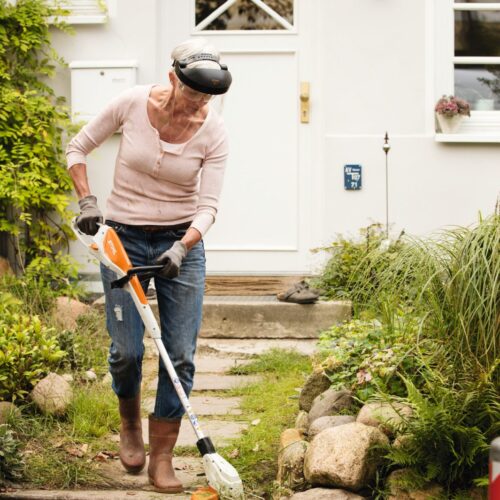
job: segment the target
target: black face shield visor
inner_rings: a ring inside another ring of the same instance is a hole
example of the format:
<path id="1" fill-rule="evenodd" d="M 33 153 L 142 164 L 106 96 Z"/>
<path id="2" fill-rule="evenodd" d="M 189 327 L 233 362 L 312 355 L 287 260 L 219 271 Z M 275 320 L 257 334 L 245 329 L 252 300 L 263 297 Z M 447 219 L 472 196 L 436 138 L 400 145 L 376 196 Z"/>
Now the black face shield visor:
<path id="1" fill-rule="evenodd" d="M 222 64 L 211 54 L 207 54 L 201 53 L 179 61 L 174 59 L 173 65 L 175 73 L 181 82 L 192 89 L 206 94 L 217 95 L 226 93 L 231 85 L 232 79 L 231 75 L 226 65 Z M 187 68 L 188 64 L 192 63 L 197 61 L 214 61 L 219 65 L 220 69 L 210 68 Z"/>

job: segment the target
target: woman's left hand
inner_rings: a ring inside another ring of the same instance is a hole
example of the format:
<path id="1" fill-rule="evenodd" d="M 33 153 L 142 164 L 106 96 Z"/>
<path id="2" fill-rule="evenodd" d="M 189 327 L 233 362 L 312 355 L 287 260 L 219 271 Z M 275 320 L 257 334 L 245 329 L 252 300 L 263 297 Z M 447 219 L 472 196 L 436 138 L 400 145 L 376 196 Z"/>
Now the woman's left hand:
<path id="1" fill-rule="evenodd" d="M 155 261 L 156 264 L 164 264 L 164 267 L 158 272 L 159 276 L 166 278 L 174 278 L 179 276 L 181 264 L 183 260 L 186 256 L 188 251 L 187 246 L 180 240 L 174 243 L 171 248 L 159 256 Z"/>

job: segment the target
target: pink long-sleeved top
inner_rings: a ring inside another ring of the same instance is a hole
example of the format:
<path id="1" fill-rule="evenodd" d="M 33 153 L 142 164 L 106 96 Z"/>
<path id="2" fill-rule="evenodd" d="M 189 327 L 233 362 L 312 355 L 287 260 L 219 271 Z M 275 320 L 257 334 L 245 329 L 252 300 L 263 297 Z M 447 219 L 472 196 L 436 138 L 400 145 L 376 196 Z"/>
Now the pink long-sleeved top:
<path id="1" fill-rule="evenodd" d="M 228 150 L 226 133 L 222 119 L 214 109 L 210 108 L 204 122 L 191 139 L 183 144 L 171 144 L 160 141 L 159 133 L 151 124 L 147 111 L 147 103 L 153 85 L 139 85 L 125 91 L 109 103 L 97 116 L 87 123 L 68 145 L 66 155 L 68 168 L 79 163 L 86 163 L 86 156 L 121 127 L 121 141 L 115 164 L 113 187 L 106 206 L 105 218 L 130 225 L 172 225 L 192 221 L 191 226 L 204 235 L 215 220 Z"/>

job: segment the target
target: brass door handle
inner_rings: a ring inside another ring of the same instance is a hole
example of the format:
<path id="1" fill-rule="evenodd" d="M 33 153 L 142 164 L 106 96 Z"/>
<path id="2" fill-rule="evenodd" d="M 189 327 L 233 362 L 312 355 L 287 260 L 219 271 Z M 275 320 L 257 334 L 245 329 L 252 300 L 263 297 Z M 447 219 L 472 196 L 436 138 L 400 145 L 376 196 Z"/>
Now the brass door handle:
<path id="1" fill-rule="evenodd" d="M 300 87 L 300 107 L 301 123 L 309 123 L 310 101 L 310 86 L 309 82 L 301 82 Z"/>

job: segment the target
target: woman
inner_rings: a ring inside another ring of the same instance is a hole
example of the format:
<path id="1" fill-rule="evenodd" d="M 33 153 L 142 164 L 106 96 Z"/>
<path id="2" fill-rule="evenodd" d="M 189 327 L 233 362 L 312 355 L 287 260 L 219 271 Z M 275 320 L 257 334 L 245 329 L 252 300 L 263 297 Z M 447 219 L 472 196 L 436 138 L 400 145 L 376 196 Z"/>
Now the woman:
<path id="1" fill-rule="evenodd" d="M 202 40 L 183 42 L 172 51 L 173 67 L 169 74 L 169 85 L 140 85 L 123 92 L 73 138 L 67 149 L 68 168 L 78 196 L 81 213 L 77 219 L 78 228 L 88 234 L 95 234 L 103 218 L 88 183 L 86 173 L 86 155 L 121 128 L 120 148 L 116 159 L 112 192 L 107 201 L 106 223 L 116 230 L 134 266 L 164 264 L 155 281 L 163 341 L 186 393 L 191 391 L 195 367 L 193 361 L 201 319 L 205 277 L 205 258 L 202 238 L 215 220 L 227 154 L 227 139 L 222 120 L 208 104 L 214 94 L 222 94 L 228 90 L 232 79 L 226 67 L 220 64 L 218 52 Z M 120 440 L 120 460 L 128 472 L 139 473 L 146 464 L 140 417 L 140 392 L 144 326 L 129 294 L 120 289 L 111 289 L 110 284 L 117 276 L 101 265 L 101 272 L 106 300 L 107 326 L 111 339 L 108 361 L 113 390 L 118 396 L 121 421 Z M 154 412 L 149 415 L 149 434 L 150 456 L 148 469 L 149 481 L 161 492 L 179 492 L 183 489 L 172 468 L 172 453 L 178 436 L 183 408 L 161 360 Z M 146 291 L 148 283 L 142 282 Z"/>

